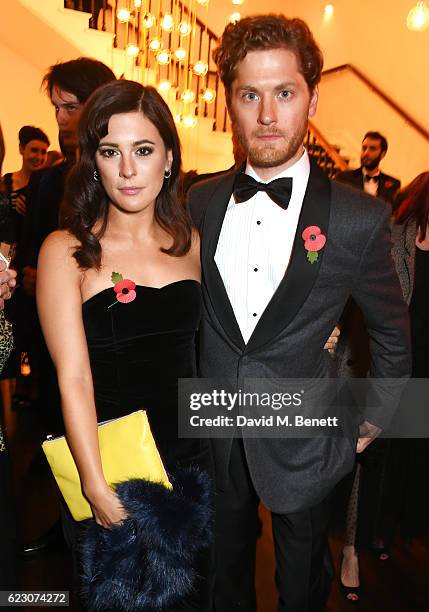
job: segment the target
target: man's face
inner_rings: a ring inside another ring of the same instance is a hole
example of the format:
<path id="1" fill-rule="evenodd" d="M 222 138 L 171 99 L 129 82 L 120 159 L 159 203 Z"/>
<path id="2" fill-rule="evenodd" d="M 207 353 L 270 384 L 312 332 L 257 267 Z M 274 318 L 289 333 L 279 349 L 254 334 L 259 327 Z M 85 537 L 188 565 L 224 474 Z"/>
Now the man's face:
<path id="1" fill-rule="evenodd" d="M 23 166 L 25 170 L 31 173 L 36 170 L 41 168 L 46 163 L 48 146 L 45 142 L 37 140 L 30 140 L 24 147 L 20 145 L 20 152 L 23 158 Z"/>
<path id="2" fill-rule="evenodd" d="M 362 143 L 361 158 L 361 166 L 368 170 L 374 170 L 378 167 L 380 162 L 385 156 L 385 151 L 381 151 L 381 141 L 377 139 L 365 138 Z"/>
<path id="3" fill-rule="evenodd" d="M 228 108 L 238 138 L 248 157 L 249 162 L 263 179 L 267 180 L 295 163 L 302 155 L 303 143 L 307 130 L 308 118 L 315 114 L 317 106 L 317 88 L 311 95 L 304 77 L 300 72 L 295 54 L 287 49 L 278 49 L 251 51 L 237 67 L 235 79 L 232 84 Z"/>
<path id="4" fill-rule="evenodd" d="M 83 106 L 79 101 L 75 95 L 62 89 L 54 84 L 52 89 L 51 100 L 55 108 L 56 119 L 58 124 L 59 132 L 65 151 L 74 153 L 78 146 L 78 124 Z"/>

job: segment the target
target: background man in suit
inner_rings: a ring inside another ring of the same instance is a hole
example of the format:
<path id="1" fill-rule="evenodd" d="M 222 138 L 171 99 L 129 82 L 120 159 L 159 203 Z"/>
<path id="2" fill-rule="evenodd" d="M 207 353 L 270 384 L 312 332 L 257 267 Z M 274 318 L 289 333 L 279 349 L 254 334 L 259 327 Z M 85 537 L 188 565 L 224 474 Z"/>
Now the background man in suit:
<path id="1" fill-rule="evenodd" d="M 386 138 L 376 131 L 371 131 L 366 133 L 362 142 L 361 159 L 361 167 L 355 170 L 341 172 L 338 176 L 337 179 L 363 190 L 371 195 L 379 197 L 389 202 L 393 202 L 396 193 L 400 187 L 400 180 L 381 172 L 379 166 L 380 162 L 385 156 L 388 148 L 388 144 Z"/>
<path id="2" fill-rule="evenodd" d="M 390 256 L 389 209 L 381 202 L 330 180 L 310 161 L 303 145 L 308 119 L 316 111 L 322 56 L 305 22 L 278 15 L 248 17 L 226 27 L 214 56 L 226 90 L 229 113 L 247 158 L 246 165 L 192 187 L 188 196 L 189 209 L 201 235 L 204 313 L 200 328 L 200 374 L 207 378 L 328 378 L 334 375 L 335 364 L 323 346 L 351 294 L 360 303 L 367 319 L 372 348 L 372 376 L 377 377 L 408 377 L 410 364 L 407 311 Z M 322 610 L 328 590 L 323 569 L 327 547 L 328 497 L 334 486 L 353 467 L 356 442 L 340 436 L 296 439 L 248 438 L 213 439 L 216 474 L 216 526 L 217 556 L 214 604 L 216 612 L 256 611 L 254 576 L 258 505 L 260 499 L 271 512 L 277 565 L 276 577 L 280 611 L 299 612 Z M 385 425 L 386 413 L 373 405 L 365 414 L 370 431 Z M 318 257 L 314 264 L 303 235 L 317 241 Z M 371 440 L 362 436 L 356 445 L 360 452 Z"/>

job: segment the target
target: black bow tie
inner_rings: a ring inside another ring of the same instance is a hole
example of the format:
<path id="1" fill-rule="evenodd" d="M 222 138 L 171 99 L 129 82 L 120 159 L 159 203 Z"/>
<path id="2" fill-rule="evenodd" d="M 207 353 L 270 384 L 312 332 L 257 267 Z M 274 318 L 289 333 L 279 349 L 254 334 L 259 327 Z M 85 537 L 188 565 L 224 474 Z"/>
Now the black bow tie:
<path id="1" fill-rule="evenodd" d="M 272 200 L 281 207 L 286 210 L 289 203 L 292 191 L 292 178 L 289 177 L 276 179 L 268 183 L 262 183 L 257 181 L 247 174 L 241 173 L 236 176 L 233 192 L 234 198 L 237 203 L 246 201 L 253 197 L 259 191 L 265 191 Z"/>
<path id="2" fill-rule="evenodd" d="M 368 182 L 368 181 L 372 180 L 376 182 L 379 182 L 379 179 L 380 175 L 370 176 L 366 174 L 364 176 L 364 180 Z"/>

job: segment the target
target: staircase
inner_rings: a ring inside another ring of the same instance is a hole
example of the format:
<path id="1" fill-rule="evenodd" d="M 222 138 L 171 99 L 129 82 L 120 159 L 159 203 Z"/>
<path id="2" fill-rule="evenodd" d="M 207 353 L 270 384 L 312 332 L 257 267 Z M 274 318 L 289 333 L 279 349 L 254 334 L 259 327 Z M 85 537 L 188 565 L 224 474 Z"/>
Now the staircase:
<path id="1" fill-rule="evenodd" d="M 194 168 L 203 173 L 229 167 L 233 162 L 231 147 L 231 127 L 228 117 L 224 92 L 217 73 L 211 54 L 217 43 L 217 37 L 198 16 L 195 21 L 195 44 L 198 49 L 198 57 L 204 60 L 209 68 L 205 77 L 193 77 L 187 85 L 194 92 L 196 109 L 198 110 L 198 123 L 196 128 L 184 129 L 179 125 L 179 130 L 182 140 L 189 146 L 184 146 L 185 168 Z M 154 57 L 149 48 L 149 39 L 145 29 L 141 27 L 141 13 L 137 12 L 136 18 L 131 25 L 120 23 L 117 17 L 118 1 L 104 1 L 98 4 L 99 11 L 95 18 L 88 15 L 90 26 L 105 32 L 110 30 L 113 35 L 113 46 L 115 51 L 124 51 L 130 43 L 135 41 L 141 49 L 136 64 L 139 74 L 128 75 L 125 65 L 122 74 L 129 77 L 144 81 L 143 73 L 158 73 L 158 78 L 164 78 L 173 81 L 173 88 L 164 96 L 171 108 L 177 108 L 181 85 L 183 81 L 183 66 L 173 60 L 168 66 L 163 68 L 156 64 Z M 333 179 L 338 172 L 347 168 L 348 162 L 339 154 L 339 149 L 331 146 L 315 126 L 310 122 L 305 143 L 310 156 Z M 214 89 L 216 96 L 214 104 L 205 104 L 202 98 L 202 80 L 205 86 Z M 82 2 L 66 0 L 66 4 L 73 4 L 77 10 L 82 9 Z M 187 7 L 180 2 L 181 17 L 187 14 Z M 164 46 L 171 48 L 171 34 L 166 37 Z M 94 0 L 91 9 L 96 10 Z M 226 160 L 225 151 L 230 156 Z"/>
<path id="2" fill-rule="evenodd" d="M 175 116 L 188 114 L 197 116 L 196 127 L 188 127 L 182 122 L 176 123 L 182 143 L 183 165 L 185 170 L 195 169 L 201 173 L 212 172 L 230 167 L 234 162 L 231 137 L 231 126 L 227 114 L 224 90 L 221 84 L 211 54 L 217 43 L 217 37 L 198 16 L 193 18 L 194 35 L 192 41 L 195 51 L 194 55 L 208 64 L 207 75 L 197 76 L 173 58 L 167 66 L 161 66 L 156 62 L 154 53 L 149 49 L 150 35 L 148 29 L 142 27 L 143 10 L 135 10 L 134 19 L 122 24 L 117 17 L 118 8 L 124 5 L 116 0 L 94 0 L 87 2 L 75 0 L 12 0 L 0 4 L 0 41 L 39 71 L 39 83 L 48 66 L 58 61 L 64 61 L 83 55 L 93 57 L 109 65 L 117 76 L 137 80 L 146 84 L 154 84 L 161 79 L 168 79 L 172 84 L 171 89 L 162 94 Z M 338 171 L 347 167 L 347 163 L 314 126 L 310 123 L 306 143 L 310 155 L 333 178 Z M 30 122 L 46 128 L 52 139 L 55 132 L 52 113 L 44 99 L 45 118 L 37 111 L 37 119 L 28 118 L 16 120 L 17 125 L 10 129 L 15 135 L 21 125 Z M 185 86 L 193 91 L 195 100 L 191 106 L 179 100 Z M 202 94 L 207 87 L 215 92 L 215 102 L 209 105 L 203 101 Z M 189 4 L 179 1 L 180 19 L 187 19 Z M 171 33 L 162 32 L 162 45 L 171 49 Z M 136 57 L 130 56 L 126 49 L 132 42 L 141 50 Z M 159 5 L 150 0 L 144 0 L 143 4 L 150 12 L 152 3 L 154 12 Z M 16 38 L 16 28 L 9 26 L 18 23 L 22 36 Z M 10 156 L 4 170 L 13 168 Z M 93 13 L 81 10 L 89 5 Z M 169 0 L 165 0 L 167 11 L 171 5 Z M 14 138 L 8 134 L 8 142 Z M 158 19 L 164 16 L 159 12 Z"/>

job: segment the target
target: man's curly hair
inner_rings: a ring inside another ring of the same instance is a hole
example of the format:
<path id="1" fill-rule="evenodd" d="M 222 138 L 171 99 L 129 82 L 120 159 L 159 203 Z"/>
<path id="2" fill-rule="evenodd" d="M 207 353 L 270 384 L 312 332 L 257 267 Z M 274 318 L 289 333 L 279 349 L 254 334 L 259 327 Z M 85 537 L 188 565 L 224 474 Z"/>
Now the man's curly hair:
<path id="1" fill-rule="evenodd" d="M 297 18 L 289 19 L 282 15 L 269 14 L 252 16 L 227 25 L 220 39 L 218 47 L 213 51 L 213 58 L 217 66 L 220 76 L 228 95 L 236 75 L 237 66 L 250 51 L 283 48 L 290 50 L 295 54 L 298 62 L 299 69 L 307 84 L 311 93 L 320 79 L 323 63 L 323 56 L 310 30 L 305 22 Z"/>

